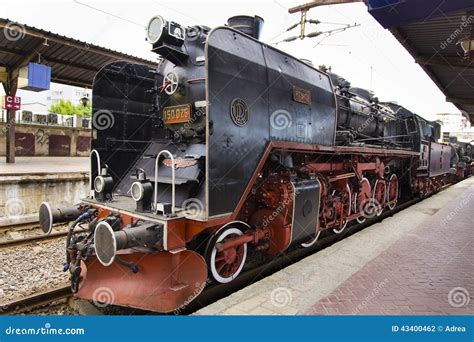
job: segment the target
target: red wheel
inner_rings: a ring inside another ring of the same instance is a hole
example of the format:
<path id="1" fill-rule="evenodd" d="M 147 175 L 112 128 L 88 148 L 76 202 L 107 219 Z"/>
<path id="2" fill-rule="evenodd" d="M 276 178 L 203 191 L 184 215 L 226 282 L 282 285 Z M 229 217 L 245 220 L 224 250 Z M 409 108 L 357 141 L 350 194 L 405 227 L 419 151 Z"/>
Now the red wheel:
<path id="1" fill-rule="evenodd" d="M 398 199 L 398 178 L 396 174 L 392 174 L 389 181 L 387 185 L 387 201 L 389 202 L 388 207 L 391 211 L 396 206 Z"/>
<path id="2" fill-rule="evenodd" d="M 354 205 L 356 213 L 357 212 L 364 212 L 363 207 L 367 201 L 369 201 L 372 195 L 371 187 L 370 183 L 367 178 L 364 177 L 360 182 L 359 187 L 359 191 L 355 197 L 355 201 Z M 365 222 L 366 218 L 367 217 L 363 216 L 357 218 L 357 223 L 361 223 Z"/>
<path id="3" fill-rule="evenodd" d="M 351 215 L 352 209 L 352 192 L 350 187 L 348 183 L 346 186 L 346 191 L 343 193 L 344 217 L 347 217 Z M 342 226 L 338 229 L 333 229 L 334 233 L 339 234 L 343 232 L 347 225 L 349 221 L 348 220 L 344 218 L 344 222 Z"/>
<path id="4" fill-rule="evenodd" d="M 375 206 L 376 214 L 378 217 L 382 214 L 384 206 L 386 199 L 386 184 L 385 180 L 381 179 L 377 179 L 373 188 L 373 205 Z"/>
<path id="5" fill-rule="evenodd" d="M 245 263 L 247 255 L 247 244 L 246 244 L 220 251 L 216 250 L 216 243 L 223 242 L 229 239 L 243 234 L 242 230 L 234 226 L 224 226 L 212 236 L 207 245 L 205 255 L 206 261 L 213 279 L 220 283 L 229 283 L 240 274 Z"/>

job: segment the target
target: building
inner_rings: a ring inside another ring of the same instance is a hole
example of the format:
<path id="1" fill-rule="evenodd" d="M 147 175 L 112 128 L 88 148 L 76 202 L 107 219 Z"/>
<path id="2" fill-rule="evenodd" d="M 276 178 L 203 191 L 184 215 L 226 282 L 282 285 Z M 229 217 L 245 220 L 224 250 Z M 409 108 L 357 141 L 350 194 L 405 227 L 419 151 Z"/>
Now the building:
<path id="1" fill-rule="evenodd" d="M 49 109 L 53 104 L 57 104 L 61 99 L 65 101 L 70 101 L 74 105 L 79 105 L 81 98 L 86 97 L 91 98 L 92 93 L 90 89 L 80 88 L 82 87 L 62 86 L 56 85 L 56 87 L 46 92 L 46 96 L 45 103 Z"/>
<path id="2" fill-rule="evenodd" d="M 459 141 L 469 142 L 474 141 L 474 127 L 472 127 L 468 117 L 460 113 L 438 113 L 436 119 L 442 123 L 442 131 L 443 137 L 447 138 L 449 132 L 449 136 L 456 136 Z"/>
<path id="3" fill-rule="evenodd" d="M 21 107 L 21 111 L 26 111 L 31 112 L 37 114 L 47 114 L 48 112 L 48 108 L 46 104 L 41 102 L 30 102 L 26 103 L 22 103 Z"/>
<path id="4" fill-rule="evenodd" d="M 30 112 L 34 115 L 47 115 L 51 106 L 58 103 L 61 99 L 65 101 L 70 101 L 74 105 L 80 104 L 81 98 L 85 97 L 92 98 L 92 90 L 80 87 L 76 87 L 51 83 L 51 89 L 46 91 L 38 92 L 34 92 L 18 89 L 17 96 L 21 97 L 22 104 L 21 105 L 21 110 L 16 112 L 16 120 L 19 122 L 23 121 L 22 114 L 24 112 Z M 1 109 L 0 116 L 0 122 L 6 121 L 6 111 Z M 3 87 L 0 86 L 0 97 L 5 94 Z"/>

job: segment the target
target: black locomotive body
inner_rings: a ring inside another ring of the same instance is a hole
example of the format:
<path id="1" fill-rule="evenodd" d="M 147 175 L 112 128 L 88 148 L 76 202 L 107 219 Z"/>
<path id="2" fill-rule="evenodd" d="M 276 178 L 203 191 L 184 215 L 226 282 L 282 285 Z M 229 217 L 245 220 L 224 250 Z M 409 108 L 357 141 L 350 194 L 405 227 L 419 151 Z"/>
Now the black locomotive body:
<path id="1" fill-rule="evenodd" d="M 104 287 L 113 293 L 113 304 L 164 312 L 176 310 L 187 304 L 203 290 L 209 277 L 213 282 L 229 283 L 243 271 L 250 249 L 267 261 L 291 248 L 312 246 L 324 229 L 340 234 L 349 223 L 362 222 L 396 206 L 399 200 L 429 194 L 439 189 L 453 172 L 454 151 L 452 146 L 437 143 L 440 128 L 395 103 L 381 103 L 367 91 L 355 88 L 338 76 L 321 71 L 258 40 L 263 21 L 260 17 L 239 16 L 230 19 L 228 26 L 212 29 L 202 26 L 186 28 L 157 16 L 148 25 L 148 39 L 162 59 L 157 69 L 118 61 L 106 66 L 96 76 L 93 89 L 94 105 L 93 123 L 97 134 L 91 154 L 90 195 L 71 210 L 53 210 L 45 203 L 40 210 L 40 220 L 45 231 L 50 231 L 53 223 L 73 221 L 67 243 L 66 269 L 70 271 L 73 290 L 79 298 L 95 300 Z"/>

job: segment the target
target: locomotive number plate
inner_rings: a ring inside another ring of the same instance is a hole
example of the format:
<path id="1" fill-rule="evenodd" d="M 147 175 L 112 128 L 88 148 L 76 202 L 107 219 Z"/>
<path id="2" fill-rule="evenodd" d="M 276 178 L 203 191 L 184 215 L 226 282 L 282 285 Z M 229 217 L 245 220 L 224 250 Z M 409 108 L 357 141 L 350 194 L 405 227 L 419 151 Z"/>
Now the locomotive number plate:
<path id="1" fill-rule="evenodd" d="M 301 103 L 311 105 L 311 91 L 306 89 L 301 88 L 294 86 L 293 89 L 293 100 Z"/>
<path id="2" fill-rule="evenodd" d="M 188 104 L 184 105 L 182 105 L 166 107 L 163 109 L 163 120 L 165 124 L 169 124 L 184 123 L 189 122 L 191 118 L 191 106 Z"/>

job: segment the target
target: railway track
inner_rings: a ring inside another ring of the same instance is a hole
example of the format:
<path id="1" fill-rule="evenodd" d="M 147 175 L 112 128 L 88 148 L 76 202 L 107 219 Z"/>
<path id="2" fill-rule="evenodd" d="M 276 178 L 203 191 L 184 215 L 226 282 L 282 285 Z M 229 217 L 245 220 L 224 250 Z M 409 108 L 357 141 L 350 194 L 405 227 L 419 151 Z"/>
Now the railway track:
<path id="1" fill-rule="evenodd" d="M 33 236 L 17 239 L 0 241 L 0 248 L 10 247 L 14 246 L 23 245 L 28 243 L 44 241 L 51 240 L 53 240 L 57 238 L 66 236 L 67 235 L 67 231 L 61 231 L 47 235 L 41 235 Z"/>
<path id="2" fill-rule="evenodd" d="M 0 234 L 5 233 L 11 231 L 20 231 L 31 230 L 40 228 L 40 226 L 39 222 L 32 222 L 34 223 L 29 223 L 19 224 L 4 226 L 0 226 Z"/>
<path id="3" fill-rule="evenodd" d="M 15 246 L 29 243 L 50 240 L 68 235 L 66 230 L 60 230 L 49 235 L 46 235 L 41 232 L 39 235 L 34 234 L 21 238 L 8 239 L 0 239 L 0 248 L 7 247 Z M 40 225 L 39 222 L 32 222 L 34 223 L 29 223 L 7 226 L 0 226 L 0 235 L 4 236 L 10 232 L 20 233 L 21 232 L 34 231 L 40 229 Z M 58 224 L 53 227 L 58 228 L 64 226 L 64 224 Z"/>
<path id="4" fill-rule="evenodd" d="M 69 285 L 65 285 L 60 287 L 59 287 L 25 297 L 20 299 L 5 303 L 0 304 L 0 315 L 6 315 L 27 311 L 46 304 L 66 298 L 70 297 L 72 295 L 71 290 Z"/>

